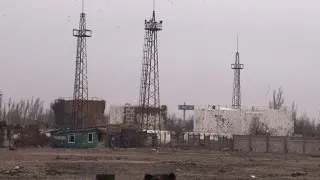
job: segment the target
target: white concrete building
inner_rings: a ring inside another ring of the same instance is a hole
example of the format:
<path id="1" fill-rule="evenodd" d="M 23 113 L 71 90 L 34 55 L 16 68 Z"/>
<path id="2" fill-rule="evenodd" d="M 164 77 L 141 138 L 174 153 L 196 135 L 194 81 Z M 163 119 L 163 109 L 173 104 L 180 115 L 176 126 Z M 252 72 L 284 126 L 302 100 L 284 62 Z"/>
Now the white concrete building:
<path id="1" fill-rule="evenodd" d="M 140 110 L 139 106 L 127 104 L 124 105 L 126 106 L 119 106 L 111 105 L 109 111 L 110 119 L 109 123 L 112 124 L 123 124 L 138 125 L 139 123 L 140 117 L 140 113 L 139 115 Z M 166 115 L 167 111 L 166 110 L 162 111 L 161 109 L 161 118 L 160 116 L 161 129 L 164 128 L 164 124 L 167 114 Z M 148 127 L 149 130 L 153 129 L 154 130 L 159 130 L 159 122 L 155 122 L 158 124 L 154 127 L 150 123 L 150 127 Z M 150 122 L 153 122 L 151 118 Z M 146 128 L 147 129 L 148 128 L 144 127 L 142 128 Z"/>
<path id="2" fill-rule="evenodd" d="M 294 123 L 292 117 L 292 113 L 289 111 L 276 110 L 268 109 L 260 109 L 254 108 L 237 110 L 235 109 L 209 105 L 210 106 L 196 106 L 194 112 L 194 131 L 200 133 L 213 133 L 221 135 L 231 136 L 234 134 L 241 135 L 245 135 L 250 134 L 250 130 L 255 122 L 266 127 L 267 131 L 272 132 L 272 135 L 281 136 L 291 136 L 294 131 Z"/>
<path id="3" fill-rule="evenodd" d="M 111 105 L 109 109 L 110 120 L 109 123 L 112 124 L 123 124 L 124 122 L 124 106 L 119 106 Z"/>

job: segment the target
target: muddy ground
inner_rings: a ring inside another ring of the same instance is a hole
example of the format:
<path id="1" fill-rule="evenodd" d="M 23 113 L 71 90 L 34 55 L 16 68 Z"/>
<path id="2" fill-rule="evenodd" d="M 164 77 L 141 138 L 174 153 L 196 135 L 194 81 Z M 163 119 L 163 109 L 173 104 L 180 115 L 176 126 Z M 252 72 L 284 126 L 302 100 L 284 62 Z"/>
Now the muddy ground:
<path id="1" fill-rule="evenodd" d="M 116 174 L 116 180 L 142 180 L 146 172 L 151 173 L 161 173 L 174 172 L 177 176 L 179 180 L 201 180 L 224 179 L 319 179 L 320 175 L 320 156 L 316 157 L 287 154 L 267 154 L 231 152 L 223 152 L 163 149 L 162 150 L 146 149 L 92 149 L 88 150 L 70 149 L 53 149 L 39 148 L 21 149 L 13 151 L 6 149 L 0 148 L 0 179 L 95 179 L 95 175 L 101 173 L 112 173 Z"/>

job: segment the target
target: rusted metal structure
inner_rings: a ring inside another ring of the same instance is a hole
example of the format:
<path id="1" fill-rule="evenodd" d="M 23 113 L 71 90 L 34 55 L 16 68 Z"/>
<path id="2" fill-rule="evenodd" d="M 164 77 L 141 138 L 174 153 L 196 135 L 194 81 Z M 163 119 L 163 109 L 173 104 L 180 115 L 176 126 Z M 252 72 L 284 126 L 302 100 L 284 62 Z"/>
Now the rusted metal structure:
<path id="1" fill-rule="evenodd" d="M 158 56 L 158 46 L 157 33 L 162 30 L 162 21 L 158 22 L 156 20 L 155 14 L 155 10 L 153 10 L 152 18 L 148 20 L 145 20 L 145 30 L 144 45 L 143 54 L 142 69 L 140 89 L 139 103 L 140 111 L 139 123 L 141 131 L 144 131 L 150 129 L 161 129 L 160 123 L 161 115 L 160 96 L 159 91 L 159 79 Z"/>
<path id="2" fill-rule="evenodd" d="M 73 36 L 77 37 L 77 50 L 76 61 L 75 76 L 74 87 L 72 112 L 73 114 L 73 120 L 76 128 L 85 128 L 85 121 L 88 117 L 88 90 L 87 67 L 87 57 L 86 42 L 86 38 L 91 37 L 92 31 L 86 28 L 86 15 L 84 12 L 84 0 L 82 2 L 82 13 L 80 14 L 80 18 L 79 29 L 73 29 Z"/>
<path id="3" fill-rule="evenodd" d="M 55 116 L 55 128 L 71 128 L 69 129 L 77 128 L 77 127 L 74 120 L 73 122 L 73 108 L 74 100 L 60 98 L 62 99 L 57 99 L 51 106 L 54 112 Z M 84 128 L 89 128 L 94 127 L 101 126 L 105 125 L 104 116 L 105 104 L 105 100 L 92 99 L 91 100 L 87 100 L 86 105 L 87 103 L 87 115 L 84 119 L 83 117 L 82 126 Z"/>
<path id="4" fill-rule="evenodd" d="M 240 64 L 239 54 L 238 47 L 238 35 L 237 37 L 237 50 L 235 58 L 235 63 L 231 65 L 231 68 L 234 69 L 234 77 L 233 86 L 232 103 L 232 107 L 236 109 L 240 109 L 241 107 L 241 91 L 240 76 L 240 72 L 244 67 L 244 65 L 242 64 Z"/>

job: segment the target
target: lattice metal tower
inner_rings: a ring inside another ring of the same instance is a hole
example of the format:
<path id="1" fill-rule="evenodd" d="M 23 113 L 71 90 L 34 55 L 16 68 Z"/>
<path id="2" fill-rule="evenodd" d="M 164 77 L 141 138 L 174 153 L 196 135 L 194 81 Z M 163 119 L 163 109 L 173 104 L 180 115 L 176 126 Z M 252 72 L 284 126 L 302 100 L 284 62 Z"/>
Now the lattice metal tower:
<path id="1" fill-rule="evenodd" d="M 239 53 L 238 49 L 238 45 L 239 39 L 237 35 L 237 50 L 235 58 L 235 63 L 231 65 L 231 68 L 234 69 L 234 75 L 233 88 L 232 103 L 232 107 L 236 109 L 240 109 L 241 105 L 241 93 L 240 76 L 240 72 L 244 67 L 244 65 L 242 64 L 240 64 Z"/>
<path id="2" fill-rule="evenodd" d="M 80 18 L 79 29 L 73 29 L 73 36 L 77 37 L 77 51 L 76 60 L 75 77 L 74 86 L 73 101 L 73 105 L 72 109 L 74 121 L 75 128 L 83 128 L 84 121 L 88 114 L 88 90 L 87 67 L 87 59 L 86 38 L 91 37 L 92 31 L 86 28 L 86 15 L 84 12 L 84 0 L 82 2 L 82 13 L 80 14 Z"/>
<path id="3" fill-rule="evenodd" d="M 139 121 L 141 130 L 156 129 L 161 129 L 160 124 L 161 113 L 160 106 L 159 83 L 158 53 L 158 46 L 157 33 L 162 30 L 162 21 L 157 22 L 155 16 L 155 10 L 153 10 L 152 18 L 145 20 L 145 28 L 144 47 L 143 52 L 142 71 L 140 89 L 139 103 L 140 111 L 140 119 Z"/>

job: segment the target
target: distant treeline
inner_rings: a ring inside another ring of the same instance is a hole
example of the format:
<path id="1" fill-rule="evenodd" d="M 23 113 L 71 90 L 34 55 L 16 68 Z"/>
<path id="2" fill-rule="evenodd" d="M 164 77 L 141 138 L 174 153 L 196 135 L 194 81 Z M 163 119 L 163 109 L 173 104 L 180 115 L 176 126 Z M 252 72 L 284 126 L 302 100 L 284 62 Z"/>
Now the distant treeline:
<path id="1" fill-rule="evenodd" d="M 0 121 L 6 121 L 7 124 L 14 125 L 18 125 L 23 127 L 32 124 L 39 124 L 47 128 L 49 128 L 53 127 L 54 123 L 54 114 L 52 110 L 50 109 L 44 109 L 43 105 L 43 101 L 41 101 L 40 98 L 33 99 L 35 98 L 27 99 L 22 99 L 18 102 L 14 101 L 10 98 L 7 103 L 3 101 L 1 96 L 0 99 Z"/>
<path id="2" fill-rule="evenodd" d="M 7 102 L 3 102 L 1 94 L 0 97 L 0 121 L 6 121 L 7 124 L 23 126 L 24 127 L 33 124 L 39 124 L 43 128 L 54 128 L 54 113 L 51 108 L 47 109 L 44 108 L 43 103 L 40 98 L 22 99 L 19 101 L 15 101 L 10 98 Z M 301 134 L 307 136 L 320 137 L 320 124 L 316 123 L 315 119 L 308 118 L 307 113 L 297 117 L 297 106 L 294 102 L 292 105 L 292 117 L 295 125 L 294 130 L 295 134 Z M 193 125 L 194 117 L 190 116 L 184 121 L 179 117 L 175 114 L 170 114 L 166 119 L 166 129 L 172 131 L 193 131 Z M 273 97 L 269 104 L 269 109 L 282 109 L 284 102 L 283 90 L 280 87 L 278 90 L 273 92 Z M 253 128 L 251 133 L 256 134 L 260 134 L 262 135 L 271 132 L 266 132 L 266 128 L 261 125 L 257 124 L 251 128 Z M 109 115 L 105 114 L 107 120 Z"/>

